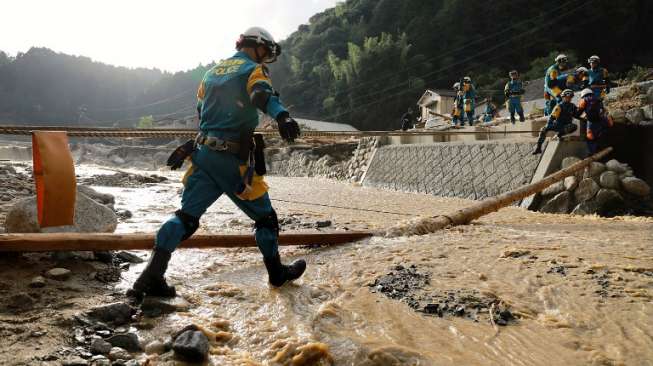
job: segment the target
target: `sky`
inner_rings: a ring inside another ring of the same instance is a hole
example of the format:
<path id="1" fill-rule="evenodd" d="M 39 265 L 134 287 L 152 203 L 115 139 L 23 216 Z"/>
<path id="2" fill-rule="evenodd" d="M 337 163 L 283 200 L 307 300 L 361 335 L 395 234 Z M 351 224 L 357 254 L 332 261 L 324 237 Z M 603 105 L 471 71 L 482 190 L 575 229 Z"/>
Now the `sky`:
<path id="1" fill-rule="evenodd" d="M 240 34 L 250 26 L 261 26 L 271 32 L 277 41 L 286 38 L 301 24 L 306 24 L 312 15 L 325 9 L 335 6 L 337 0 L 240 0 L 236 1 L 206 0 L 173 1 L 169 0 L 10 0 L 2 2 L 0 16 L 0 50 L 14 56 L 18 52 L 25 52 L 32 47 L 46 47 L 58 52 L 89 57 L 94 60 L 118 66 L 156 68 L 172 72 L 190 69 L 202 64 L 228 57 L 234 53 L 235 42 Z"/>

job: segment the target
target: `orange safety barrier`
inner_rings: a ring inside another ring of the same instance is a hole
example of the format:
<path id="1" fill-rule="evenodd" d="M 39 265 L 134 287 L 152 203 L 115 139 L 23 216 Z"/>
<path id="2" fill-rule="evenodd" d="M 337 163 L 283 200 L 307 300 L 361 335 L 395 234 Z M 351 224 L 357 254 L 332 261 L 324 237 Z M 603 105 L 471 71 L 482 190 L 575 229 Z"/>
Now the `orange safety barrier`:
<path id="1" fill-rule="evenodd" d="M 51 131 L 32 131 L 33 171 L 36 188 L 38 220 L 40 227 L 45 227 L 73 225 L 74 221 L 76 198 L 76 179 L 74 165 L 68 142 L 67 132 Z"/>

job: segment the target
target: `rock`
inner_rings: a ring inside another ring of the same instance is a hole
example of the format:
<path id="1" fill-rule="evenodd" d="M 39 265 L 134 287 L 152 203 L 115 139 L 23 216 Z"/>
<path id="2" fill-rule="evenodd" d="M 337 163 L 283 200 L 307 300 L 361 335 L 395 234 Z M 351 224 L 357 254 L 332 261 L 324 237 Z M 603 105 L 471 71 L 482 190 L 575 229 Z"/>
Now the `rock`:
<path id="1" fill-rule="evenodd" d="M 76 356 L 72 356 L 61 361 L 61 365 L 64 366 L 85 366 L 89 365 L 88 361 L 80 357 Z"/>
<path id="2" fill-rule="evenodd" d="M 119 334 L 116 334 L 106 339 L 106 342 L 110 343 L 113 347 L 119 347 L 131 352 L 137 352 L 142 350 L 138 337 L 135 333 L 123 333 Z"/>
<path id="3" fill-rule="evenodd" d="M 618 189 L 620 185 L 620 179 L 618 174 L 613 171 L 604 171 L 600 176 L 599 181 L 600 185 L 602 188 L 613 189 Z"/>
<path id="4" fill-rule="evenodd" d="M 121 209 L 116 211 L 116 214 L 120 219 L 125 220 L 129 219 L 133 217 L 133 213 L 130 211 L 125 209 Z"/>
<path id="5" fill-rule="evenodd" d="M 621 180 L 621 182 L 624 190 L 627 192 L 637 196 L 644 197 L 648 196 L 651 190 L 649 185 L 644 181 L 638 178 L 632 177 L 626 177 Z"/>
<path id="6" fill-rule="evenodd" d="M 622 196 L 614 189 L 601 189 L 597 194 L 595 200 L 599 208 L 599 213 L 617 208 L 622 205 L 624 201 Z"/>
<path id="7" fill-rule="evenodd" d="M 112 344 L 102 339 L 94 339 L 91 344 L 90 349 L 91 352 L 96 355 L 103 355 L 107 354 L 111 351 L 112 347 Z"/>
<path id="8" fill-rule="evenodd" d="M 195 331 L 189 330 L 177 336 L 173 343 L 173 350 L 176 357 L 184 361 L 193 362 L 201 362 L 205 360 L 208 354 L 209 348 L 209 342 L 207 337 L 200 331 Z"/>
<path id="9" fill-rule="evenodd" d="M 113 156 L 109 159 L 116 165 L 121 165 L 125 164 L 125 160 L 118 156 Z"/>
<path id="10" fill-rule="evenodd" d="M 158 313 L 163 314 L 177 312 L 182 312 L 186 311 L 190 308 L 190 304 L 187 301 L 180 297 L 170 298 L 158 297 L 146 296 L 141 305 L 141 310 L 145 312 L 152 313 Z"/>
<path id="11" fill-rule="evenodd" d="M 578 180 L 576 176 L 569 176 L 564 179 L 564 186 L 565 190 L 569 191 L 573 191 L 578 185 Z"/>
<path id="12" fill-rule="evenodd" d="M 584 176 L 584 178 L 589 178 L 598 177 L 607 169 L 605 165 L 605 164 L 598 162 L 592 162 L 586 171 L 588 175 L 589 176 Z"/>
<path id="13" fill-rule="evenodd" d="M 325 220 L 323 221 L 317 221 L 315 224 L 316 228 L 321 228 L 330 227 L 332 224 L 333 223 L 329 220 Z"/>
<path id="14" fill-rule="evenodd" d="M 644 113 L 642 109 L 640 108 L 632 108 L 626 112 L 626 118 L 630 123 L 634 124 L 638 124 L 642 121 L 644 120 Z"/>
<path id="15" fill-rule="evenodd" d="M 63 268 L 53 268 L 45 273 L 45 277 L 55 280 L 62 281 L 69 279 L 72 273 L 70 270 Z"/>
<path id="16" fill-rule="evenodd" d="M 574 208 L 571 213 L 571 214 L 576 215 L 590 215 L 598 213 L 599 207 L 595 200 L 590 200 L 588 201 L 582 202 L 575 207 Z"/>
<path id="17" fill-rule="evenodd" d="M 581 159 L 577 157 L 571 156 L 563 159 L 561 165 L 561 169 L 565 169 L 574 164 L 580 161 L 581 161 Z"/>
<path id="18" fill-rule="evenodd" d="M 133 263 L 143 263 L 144 259 L 132 253 L 125 251 L 121 251 L 117 253 L 116 252 L 116 256 L 120 261 L 124 262 Z"/>
<path id="19" fill-rule="evenodd" d="M 77 191 L 84 194 L 89 198 L 99 203 L 104 205 L 108 205 L 112 207 L 115 203 L 115 197 L 110 194 L 101 193 L 92 188 L 88 186 L 81 185 L 77 187 Z"/>
<path id="20" fill-rule="evenodd" d="M 129 360 L 123 364 L 125 365 L 123 366 L 141 366 L 141 363 L 134 359 L 130 360 Z"/>
<path id="21" fill-rule="evenodd" d="M 88 316 L 104 322 L 111 322 L 117 325 L 127 324 L 131 319 L 132 315 L 136 313 L 135 309 L 126 303 L 121 302 L 111 303 L 112 304 L 103 305 L 93 308 L 88 311 Z"/>
<path id="22" fill-rule="evenodd" d="M 544 204 L 540 210 L 541 212 L 552 213 L 568 213 L 571 207 L 572 201 L 572 194 L 567 191 L 563 191 Z"/>
<path id="23" fill-rule="evenodd" d="M 25 198 L 18 201 L 12 206 L 6 216 L 5 227 L 7 233 L 30 233 L 53 232 L 113 232 L 117 225 L 117 218 L 113 210 L 105 206 L 94 201 L 78 191 L 75 212 L 74 226 L 66 226 L 45 228 L 41 229 L 38 224 L 36 213 L 36 197 Z"/>
<path id="24" fill-rule="evenodd" d="M 565 190 L 565 187 L 563 182 L 558 182 L 551 185 L 542 191 L 541 194 L 543 196 L 554 196 L 560 193 Z"/>
<path id="25" fill-rule="evenodd" d="M 653 104 L 653 88 L 649 88 L 649 90 L 647 92 L 648 102 L 649 104 Z"/>
<path id="26" fill-rule="evenodd" d="M 34 288 L 41 288 L 46 286 L 46 281 L 44 277 L 40 276 L 35 276 L 31 281 L 29 285 L 29 287 Z"/>
<path id="27" fill-rule="evenodd" d="M 130 353 L 123 349 L 119 347 L 112 347 L 109 353 L 109 359 L 112 360 L 129 360 L 133 359 L 133 357 Z"/>
<path id="28" fill-rule="evenodd" d="M 606 169 L 615 172 L 618 174 L 621 174 L 626 172 L 629 168 L 627 164 L 623 164 L 616 160 L 617 159 L 612 159 L 606 163 Z"/>
<path id="29" fill-rule="evenodd" d="M 592 179 L 586 178 L 581 181 L 575 191 L 574 194 L 576 201 L 580 203 L 589 200 L 594 197 L 601 187 Z"/>
<path id="30" fill-rule="evenodd" d="M 156 340 L 149 343 L 145 346 L 145 353 L 149 355 L 158 354 L 156 355 L 161 354 L 166 352 L 166 347 L 164 343 L 158 340 Z"/>
<path id="31" fill-rule="evenodd" d="M 646 120 L 653 120 L 653 104 L 651 104 L 644 106 L 642 109 L 644 116 Z"/>
<path id="32" fill-rule="evenodd" d="M 615 123 L 624 123 L 627 121 L 626 114 L 623 110 L 617 109 L 610 111 L 610 115 Z"/>
<path id="33" fill-rule="evenodd" d="M 107 358 L 101 355 L 96 355 L 91 358 L 91 362 L 92 366 L 111 366 L 111 361 Z"/>

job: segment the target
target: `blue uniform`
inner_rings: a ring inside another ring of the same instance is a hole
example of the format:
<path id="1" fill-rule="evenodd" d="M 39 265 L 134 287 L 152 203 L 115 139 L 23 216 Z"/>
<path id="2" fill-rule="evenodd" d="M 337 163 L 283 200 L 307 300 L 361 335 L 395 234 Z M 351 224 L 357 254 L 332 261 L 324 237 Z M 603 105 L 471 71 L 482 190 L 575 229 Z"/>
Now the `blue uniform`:
<path id="1" fill-rule="evenodd" d="M 497 110 L 496 106 L 492 103 L 491 102 L 486 104 L 485 112 L 483 116 L 483 121 L 485 122 L 489 122 L 493 120 Z"/>
<path id="2" fill-rule="evenodd" d="M 463 93 L 463 99 L 464 111 L 466 115 L 469 122 L 470 126 L 472 126 L 474 121 L 474 111 L 475 107 L 474 103 L 476 95 L 475 87 L 470 83 L 462 82 L 461 86 Z M 464 125 L 464 121 L 463 119 L 462 125 Z"/>
<path id="3" fill-rule="evenodd" d="M 587 83 L 589 88 L 593 91 L 595 96 L 600 97 L 604 97 L 607 92 L 608 94 L 610 90 L 609 85 L 609 76 L 608 71 L 604 68 L 599 66 L 595 69 L 589 68 L 587 75 Z"/>
<path id="4" fill-rule="evenodd" d="M 463 124 L 465 119 L 464 115 L 463 106 L 463 94 L 461 91 L 457 91 L 454 98 L 452 114 L 452 125 L 457 126 L 459 122 Z"/>
<path id="5" fill-rule="evenodd" d="M 573 103 L 564 101 L 554 107 L 545 126 L 540 131 L 538 141 L 538 145 L 541 146 L 546 138 L 546 133 L 550 131 L 555 131 L 559 137 L 573 132 L 578 128 L 573 122 L 573 118 L 578 118 L 580 114 L 577 107 Z"/>
<path id="6" fill-rule="evenodd" d="M 258 123 L 258 113 L 256 107 L 250 102 L 250 95 L 256 88 L 273 89 L 265 66 L 255 63 L 246 53 L 238 52 L 231 58 L 220 62 L 206 73 L 198 89 L 198 110 L 201 116 L 200 129 L 202 133 L 229 141 L 239 142 L 242 136 L 250 135 Z M 246 194 L 236 194 L 243 181 L 242 177 L 248 166 L 230 151 L 213 151 L 202 144 L 191 156 L 192 164 L 185 176 L 181 212 L 198 220 L 221 195 L 225 194 L 254 221 L 270 216 L 274 212 L 267 192 L 267 186 L 262 177 L 255 176 L 252 183 L 252 189 Z M 161 227 L 156 236 L 156 247 L 171 252 L 175 250 L 188 232 L 187 228 L 178 216 L 173 216 Z M 263 226 L 256 229 L 255 237 L 259 248 L 265 258 L 270 258 L 278 254 L 277 232 L 271 228 Z M 271 96 L 267 104 L 267 114 L 274 118 L 286 111 L 277 96 Z"/>
<path id="7" fill-rule="evenodd" d="M 548 68 L 545 75 L 544 92 L 544 97 L 546 100 L 545 115 L 550 115 L 554 107 L 561 101 L 559 96 L 566 84 L 567 79 L 567 75 L 562 74 L 558 64 L 554 64 Z"/>
<path id="8" fill-rule="evenodd" d="M 515 123 L 515 112 L 520 116 L 520 121 L 525 122 L 523 108 L 521 104 L 521 99 L 524 92 L 522 81 L 517 79 L 512 80 L 508 81 L 504 88 L 504 93 L 508 99 L 507 100 L 507 107 L 509 111 L 512 124 Z"/>
<path id="9" fill-rule="evenodd" d="M 597 152 L 608 129 L 613 126 L 613 121 L 606 111 L 601 98 L 593 94 L 589 94 L 579 100 L 578 109 L 578 114 L 586 113 L 587 123 L 586 138 L 589 155 L 593 155 Z"/>

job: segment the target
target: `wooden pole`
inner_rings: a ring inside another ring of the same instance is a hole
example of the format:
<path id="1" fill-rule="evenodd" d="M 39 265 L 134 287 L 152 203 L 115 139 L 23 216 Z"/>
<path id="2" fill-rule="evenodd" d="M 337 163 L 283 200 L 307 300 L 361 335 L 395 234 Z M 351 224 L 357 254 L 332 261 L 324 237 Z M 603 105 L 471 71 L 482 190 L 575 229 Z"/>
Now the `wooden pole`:
<path id="1" fill-rule="evenodd" d="M 386 235 L 391 237 L 402 235 L 422 235 L 438 231 L 450 226 L 464 225 L 480 217 L 496 211 L 515 202 L 542 191 L 551 185 L 564 179 L 565 178 L 574 174 L 588 166 L 592 163 L 601 159 L 613 151 L 613 147 L 608 147 L 600 152 L 548 176 L 537 182 L 525 185 L 511 191 L 492 197 L 486 199 L 469 207 L 454 212 L 447 215 L 419 219 L 407 224 L 401 224 L 389 229 Z"/>
<path id="2" fill-rule="evenodd" d="M 112 234 L 90 233 L 41 233 L 37 234 L 0 234 L 0 252 L 86 251 L 129 250 L 148 250 L 154 246 L 154 234 Z M 373 236 L 374 232 L 358 231 L 350 232 L 298 233 L 281 234 L 279 238 L 279 244 L 283 246 L 291 246 L 315 244 L 326 245 L 334 245 L 352 242 Z M 183 242 L 179 248 L 224 248 L 257 247 L 253 234 L 215 235 L 202 235 L 198 234 Z"/>

